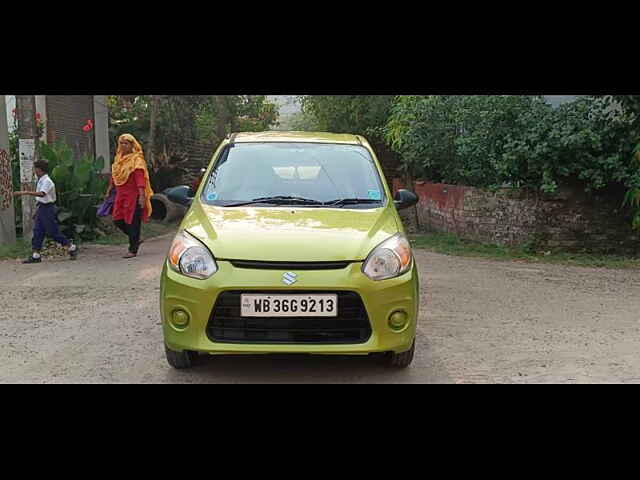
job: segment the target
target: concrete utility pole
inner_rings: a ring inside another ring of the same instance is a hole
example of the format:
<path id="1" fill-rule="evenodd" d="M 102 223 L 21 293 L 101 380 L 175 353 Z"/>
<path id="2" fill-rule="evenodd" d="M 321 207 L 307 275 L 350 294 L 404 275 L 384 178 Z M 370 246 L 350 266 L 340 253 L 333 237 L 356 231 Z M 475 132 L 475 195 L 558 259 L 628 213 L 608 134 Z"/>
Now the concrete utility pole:
<path id="1" fill-rule="evenodd" d="M 12 244 L 16 242 L 15 214 L 13 197 L 12 170 L 8 136 L 5 96 L 0 94 L 0 245 L 5 244 Z"/>
<path id="2" fill-rule="evenodd" d="M 35 188 L 35 183 L 33 171 L 33 164 L 37 159 L 37 146 L 38 140 L 37 135 L 35 113 L 36 115 L 36 103 L 34 95 L 16 95 L 16 101 L 17 129 L 19 142 L 20 174 L 21 190 L 26 190 L 33 191 Z M 33 228 L 33 215 L 35 211 L 35 198 L 31 196 L 22 196 L 22 212 L 23 238 L 27 239 L 32 236 Z"/>

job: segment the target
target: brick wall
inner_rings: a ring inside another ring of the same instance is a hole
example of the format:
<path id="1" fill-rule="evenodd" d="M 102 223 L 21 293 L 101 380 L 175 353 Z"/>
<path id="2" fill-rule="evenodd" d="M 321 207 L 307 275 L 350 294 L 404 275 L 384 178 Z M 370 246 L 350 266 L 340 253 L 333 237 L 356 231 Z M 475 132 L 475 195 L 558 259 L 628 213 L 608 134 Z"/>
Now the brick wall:
<path id="1" fill-rule="evenodd" d="M 93 131 L 89 133 L 82 132 L 82 128 L 86 123 L 88 119 L 94 120 L 94 111 L 93 96 L 87 95 L 46 95 L 47 126 L 47 143 L 51 144 L 56 141 L 64 139 L 69 146 L 73 149 L 76 155 L 81 156 L 85 154 L 94 154 Z"/>
<path id="2" fill-rule="evenodd" d="M 616 251 L 640 252 L 640 244 L 637 234 L 631 230 L 629 218 L 620 211 L 621 199 L 616 195 L 589 196 L 577 188 L 568 188 L 554 195 L 536 194 L 506 189 L 493 193 L 472 187 L 416 182 L 413 189 L 420 199 L 415 209 L 408 209 L 401 212 L 407 231 L 431 231 L 455 233 L 461 238 L 502 245 L 521 246 L 531 243 L 538 247 L 553 250 L 604 252 Z M 401 181 L 397 179 L 393 181 L 394 191 L 403 187 Z"/>

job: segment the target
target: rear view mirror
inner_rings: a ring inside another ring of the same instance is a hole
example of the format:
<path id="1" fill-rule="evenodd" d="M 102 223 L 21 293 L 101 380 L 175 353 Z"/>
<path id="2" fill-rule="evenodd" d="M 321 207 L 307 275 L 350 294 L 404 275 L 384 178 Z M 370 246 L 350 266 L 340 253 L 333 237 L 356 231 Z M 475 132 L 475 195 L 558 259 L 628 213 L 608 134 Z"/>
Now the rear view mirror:
<path id="1" fill-rule="evenodd" d="M 408 208 L 415 205 L 418 201 L 418 198 L 416 194 L 408 190 L 404 189 L 399 189 L 396 193 L 394 197 L 394 204 L 398 210 Z"/>
<path id="2" fill-rule="evenodd" d="M 175 203 L 188 207 L 192 204 L 194 197 L 194 193 L 191 187 L 184 185 L 171 188 L 166 191 L 166 195 L 168 199 Z"/>

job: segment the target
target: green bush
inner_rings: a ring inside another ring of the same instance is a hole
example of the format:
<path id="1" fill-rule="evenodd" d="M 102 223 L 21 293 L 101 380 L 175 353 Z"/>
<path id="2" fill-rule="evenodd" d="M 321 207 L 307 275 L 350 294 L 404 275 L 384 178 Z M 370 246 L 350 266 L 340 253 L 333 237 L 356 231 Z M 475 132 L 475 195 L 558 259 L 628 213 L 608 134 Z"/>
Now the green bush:
<path id="1" fill-rule="evenodd" d="M 563 183 L 579 183 L 587 191 L 600 190 L 613 185 L 621 185 L 629 188 L 640 185 L 640 174 L 630 161 L 634 137 L 631 118 L 601 99 L 586 97 L 554 109 L 539 96 L 404 96 L 396 97 L 385 130 L 385 137 L 390 146 L 401 154 L 404 168 L 415 177 L 447 183 L 468 185 L 483 188 L 497 188 L 505 185 L 553 193 Z"/>
<path id="2" fill-rule="evenodd" d="M 103 198 L 108 182 L 101 174 L 104 166 L 104 159 L 100 157 L 94 161 L 93 157 L 86 155 L 80 158 L 75 158 L 72 150 L 65 142 L 58 142 L 52 145 L 40 144 L 40 156 L 49 163 L 50 176 L 56 186 L 58 213 L 58 219 L 62 226 L 65 234 L 72 237 L 79 237 L 86 240 L 94 239 L 97 235 L 96 229 L 98 222 L 96 214 L 96 208 Z"/>
<path id="3" fill-rule="evenodd" d="M 387 120 L 394 96 L 381 95 L 305 95 L 297 97 L 302 109 L 306 130 L 315 130 L 336 133 L 345 133 L 365 135 L 374 141 L 381 136 L 381 131 Z"/>

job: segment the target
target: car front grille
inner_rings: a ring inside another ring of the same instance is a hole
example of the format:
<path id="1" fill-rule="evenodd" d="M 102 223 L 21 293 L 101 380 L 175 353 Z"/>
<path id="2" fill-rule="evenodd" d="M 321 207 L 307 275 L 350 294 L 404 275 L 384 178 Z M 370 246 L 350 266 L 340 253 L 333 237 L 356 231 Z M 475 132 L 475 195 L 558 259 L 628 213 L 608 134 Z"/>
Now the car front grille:
<path id="1" fill-rule="evenodd" d="M 228 260 L 232 265 L 237 268 L 257 269 L 276 270 L 332 270 L 343 269 L 353 262 L 347 261 L 308 262 L 270 262 L 262 261 L 240 260 Z"/>
<path id="2" fill-rule="evenodd" d="M 207 335 L 211 341 L 219 343 L 272 344 L 364 344 L 370 337 L 372 333 L 368 316 L 362 300 L 356 292 L 301 291 L 289 292 L 297 294 L 320 294 L 335 293 L 338 298 L 338 317 L 241 317 L 241 293 L 262 294 L 282 294 L 288 292 L 278 291 L 228 291 L 220 294 L 212 311 L 207 327 Z"/>

